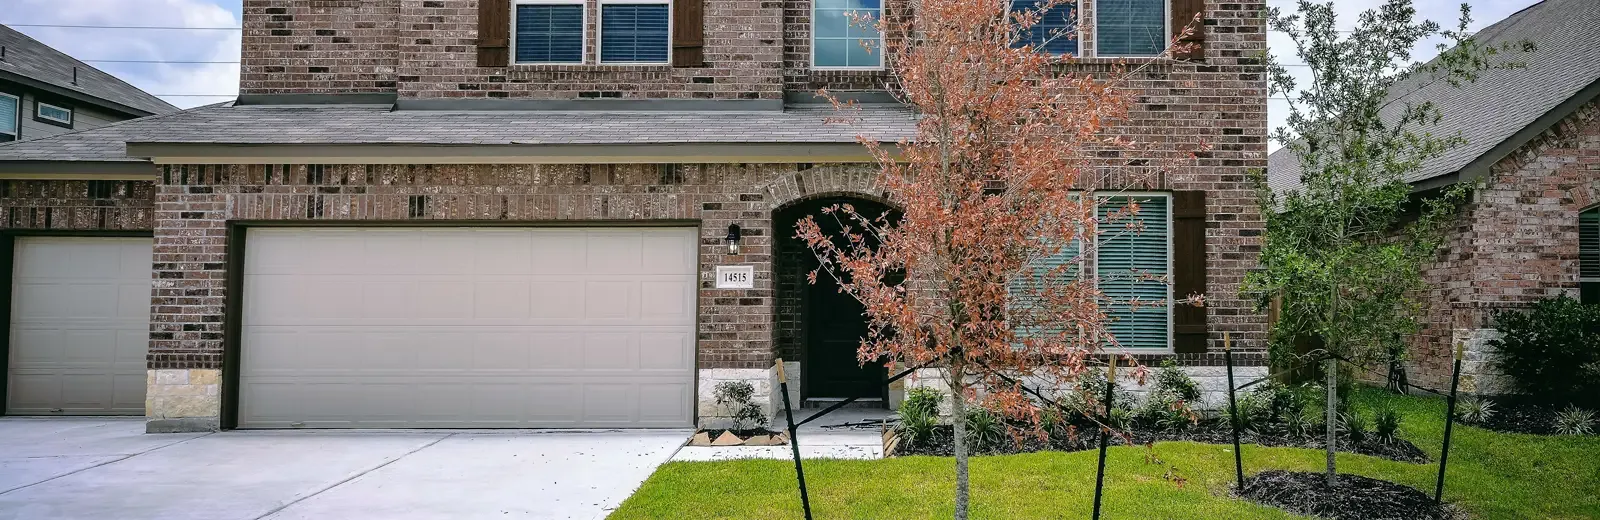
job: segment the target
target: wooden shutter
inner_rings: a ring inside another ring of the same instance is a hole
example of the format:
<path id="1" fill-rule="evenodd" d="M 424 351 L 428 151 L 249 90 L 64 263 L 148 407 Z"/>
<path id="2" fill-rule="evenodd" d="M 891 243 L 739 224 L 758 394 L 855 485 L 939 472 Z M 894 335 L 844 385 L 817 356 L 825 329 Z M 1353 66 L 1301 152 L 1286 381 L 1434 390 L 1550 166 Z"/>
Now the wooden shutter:
<path id="1" fill-rule="evenodd" d="M 1179 44 L 1194 44 L 1193 48 L 1185 52 L 1175 52 L 1173 58 L 1183 60 L 1204 60 L 1203 44 L 1205 37 L 1203 14 L 1205 10 L 1205 0 L 1171 0 L 1171 29 L 1174 36 L 1181 34 L 1184 29 L 1192 23 L 1196 24 L 1194 33 L 1180 40 Z M 1197 13 L 1202 13 L 1202 21 L 1195 23 L 1195 18 Z"/>
<path id="2" fill-rule="evenodd" d="M 478 8 L 477 66 L 482 67 L 508 67 L 510 60 L 511 0 L 479 0 Z"/>
<path id="3" fill-rule="evenodd" d="M 673 0 L 672 52 L 671 63 L 673 67 L 704 67 L 704 0 Z"/>
<path id="4" fill-rule="evenodd" d="M 1207 275 L 1206 226 L 1206 202 L 1205 191 L 1175 191 L 1173 195 L 1173 298 L 1183 299 L 1195 294 L 1206 294 Z M 1178 353 L 1200 353 L 1207 351 L 1207 308 L 1190 305 L 1178 305 L 1173 308 L 1174 350 Z"/>

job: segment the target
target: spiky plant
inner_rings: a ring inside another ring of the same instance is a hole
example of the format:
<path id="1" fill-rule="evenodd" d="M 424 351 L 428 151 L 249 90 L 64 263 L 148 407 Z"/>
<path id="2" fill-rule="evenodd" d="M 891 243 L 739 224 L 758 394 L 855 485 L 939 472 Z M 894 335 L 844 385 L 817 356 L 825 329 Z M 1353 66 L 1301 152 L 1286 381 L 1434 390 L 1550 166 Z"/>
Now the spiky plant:
<path id="1" fill-rule="evenodd" d="M 1555 425 L 1555 431 L 1561 435 L 1589 435 L 1594 434 L 1595 412 L 1569 405 L 1556 416 Z"/>

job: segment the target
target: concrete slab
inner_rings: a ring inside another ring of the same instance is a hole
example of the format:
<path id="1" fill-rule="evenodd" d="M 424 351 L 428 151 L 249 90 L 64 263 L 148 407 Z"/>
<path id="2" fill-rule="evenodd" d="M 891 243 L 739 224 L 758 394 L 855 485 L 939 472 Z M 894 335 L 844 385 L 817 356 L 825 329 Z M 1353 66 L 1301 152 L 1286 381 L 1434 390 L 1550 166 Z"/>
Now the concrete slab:
<path id="1" fill-rule="evenodd" d="M 134 417 L 103 418 L 99 417 L 0 417 L 0 494 L 116 461 L 207 434 L 144 435 L 144 418 Z"/>
<path id="2" fill-rule="evenodd" d="M 447 434 L 390 434 L 326 432 L 229 432 L 195 438 L 27 487 L 0 494 L 0 520 L 40 519 L 213 520 L 255 519 L 302 498 L 313 495 L 440 440 Z"/>
<path id="3" fill-rule="evenodd" d="M 460 519 L 487 518 L 600 519 L 627 497 L 661 464 L 666 462 L 692 432 L 686 431 L 571 432 L 458 434 L 335 488 L 285 508 L 267 518 L 274 520 L 304 520 L 337 518 L 428 519 L 445 518 Z"/>

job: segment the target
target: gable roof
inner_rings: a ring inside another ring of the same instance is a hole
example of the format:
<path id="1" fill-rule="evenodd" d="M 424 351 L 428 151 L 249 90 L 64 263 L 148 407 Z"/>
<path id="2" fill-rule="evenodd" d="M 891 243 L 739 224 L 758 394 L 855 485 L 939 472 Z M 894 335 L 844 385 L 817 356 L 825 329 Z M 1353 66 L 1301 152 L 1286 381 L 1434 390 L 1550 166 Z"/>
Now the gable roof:
<path id="1" fill-rule="evenodd" d="M 1502 56 L 1509 61 L 1525 64 L 1526 68 L 1485 71 L 1477 82 L 1465 83 L 1458 88 L 1444 82 L 1418 77 L 1393 86 L 1384 114 L 1393 116 L 1409 104 L 1431 102 L 1439 108 L 1443 120 L 1428 130 L 1436 135 L 1461 135 L 1467 142 L 1428 162 L 1405 180 L 1421 188 L 1438 186 L 1485 174 L 1489 167 L 1600 94 L 1600 61 L 1593 54 L 1600 45 L 1600 0 L 1544 0 L 1482 30 L 1473 37 L 1486 45 L 1532 41 L 1536 48 L 1530 52 L 1516 52 Z M 1268 184 L 1275 190 L 1292 190 L 1300 185 L 1300 163 L 1287 147 L 1269 155 Z"/>
<path id="2" fill-rule="evenodd" d="M 0 79 L 16 82 L 134 116 L 172 113 L 178 108 L 107 73 L 78 60 L 7 26 L 0 25 L 0 45 L 5 48 L 4 59 L 0 59 Z M 77 71 L 74 84 L 74 67 Z"/>

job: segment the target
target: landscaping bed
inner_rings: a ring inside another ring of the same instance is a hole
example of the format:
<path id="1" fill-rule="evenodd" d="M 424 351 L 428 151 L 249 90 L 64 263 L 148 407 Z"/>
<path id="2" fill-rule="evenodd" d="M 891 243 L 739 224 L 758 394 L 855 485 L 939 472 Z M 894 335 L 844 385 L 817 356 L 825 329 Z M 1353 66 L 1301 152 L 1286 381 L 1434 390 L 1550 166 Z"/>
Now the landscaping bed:
<path id="1" fill-rule="evenodd" d="M 1051 451 L 1071 452 L 1098 449 L 1099 433 L 1089 430 L 1081 430 L 1075 435 L 1053 435 L 1047 440 L 1029 436 L 1008 439 L 976 451 L 979 455 L 997 455 Z M 1182 430 L 1145 430 L 1135 429 L 1124 432 L 1127 436 L 1115 434 L 1108 441 L 1108 445 L 1116 446 L 1128 445 L 1130 438 L 1134 446 L 1166 441 L 1190 441 L 1214 444 L 1232 444 L 1231 430 L 1224 424 L 1205 425 Z M 1355 444 L 1341 438 L 1339 450 L 1401 462 L 1422 463 L 1431 461 L 1425 452 L 1409 441 L 1400 438 L 1387 441 L 1369 439 Z M 888 456 L 925 455 L 953 456 L 953 426 L 940 425 L 927 442 L 899 442 Z M 1247 432 L 1240 435 L 1240 444 L 1255 444 L 1261 446 L 1324 449 L 1324 439 L 1317 436 L 1290 435 L 1282 432 Z"/>
<path id="2" fill-rule="evenodd" d="M 1245 488 L 1238 494 L 1249 500 L 1300 514 L 1324 518 L 1378 520 L 1446 520 L 1459 517 L 1448 508 L 1436 505 L 1432 497 L 1417 489 L 1404 485 L 1357 475 L 1338 474 L 1335 487 L 1328 487 L 1325 473 L 1272 470 L 1263 472 L 1247 479 Z"/>

